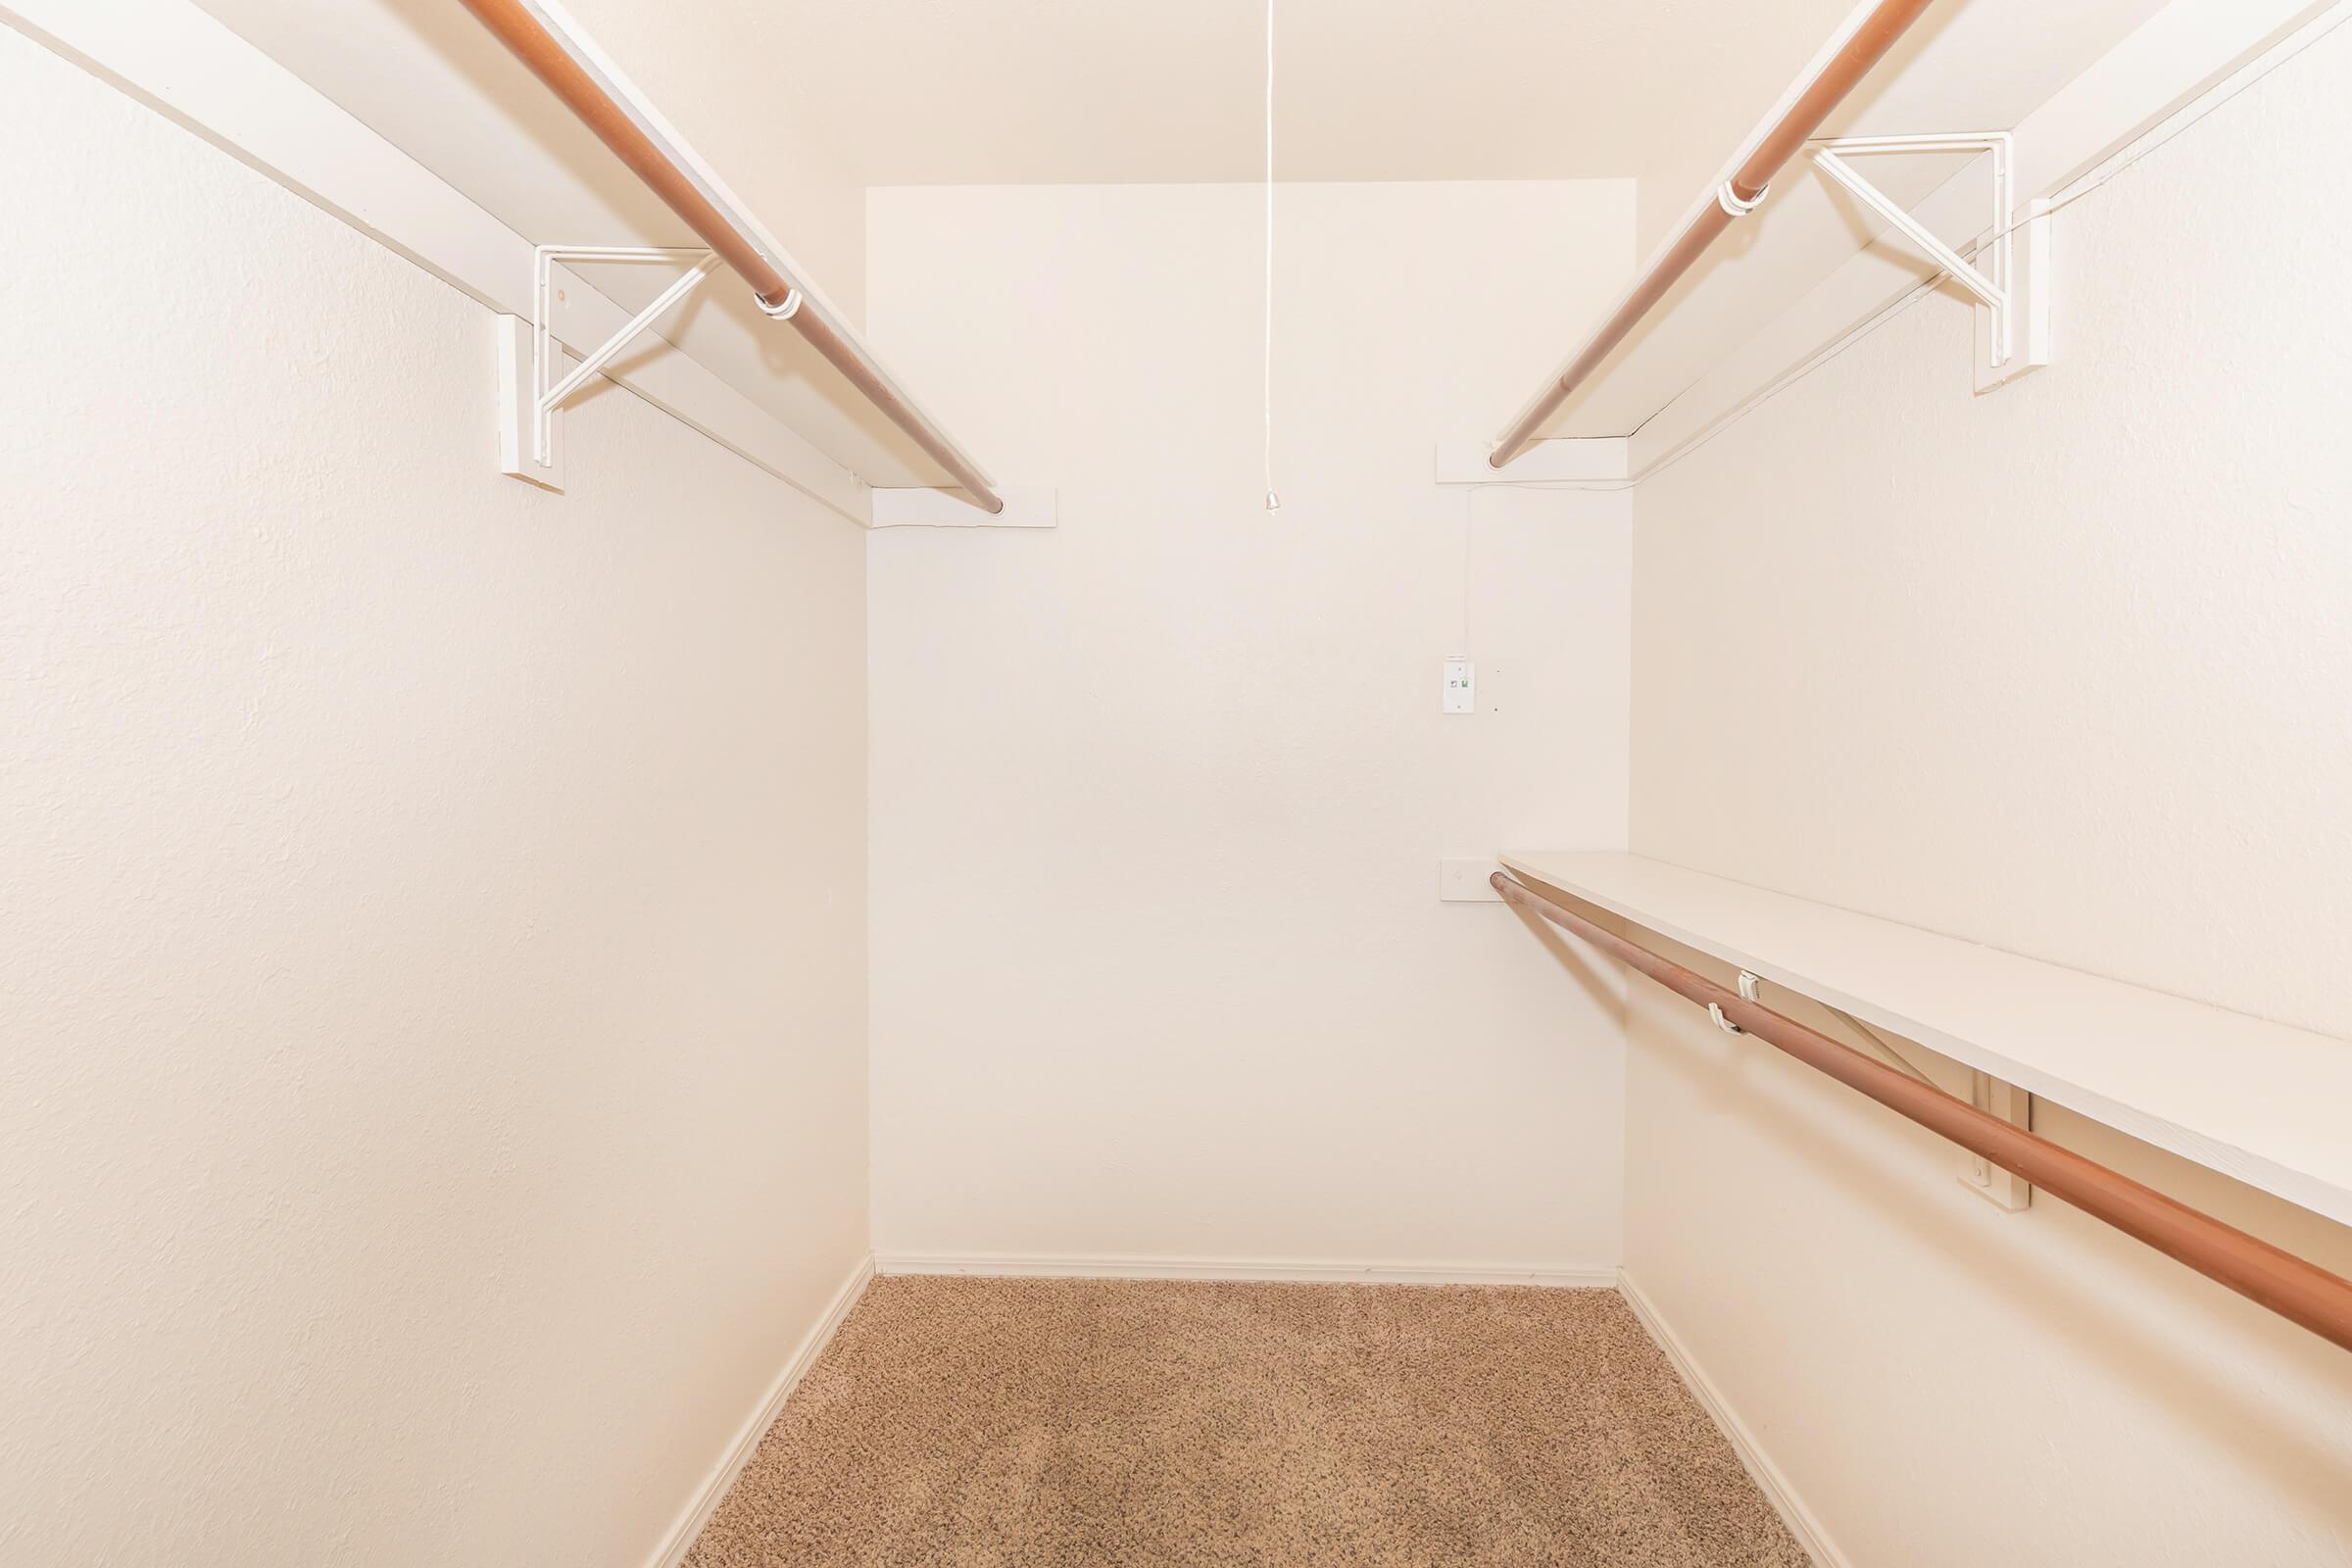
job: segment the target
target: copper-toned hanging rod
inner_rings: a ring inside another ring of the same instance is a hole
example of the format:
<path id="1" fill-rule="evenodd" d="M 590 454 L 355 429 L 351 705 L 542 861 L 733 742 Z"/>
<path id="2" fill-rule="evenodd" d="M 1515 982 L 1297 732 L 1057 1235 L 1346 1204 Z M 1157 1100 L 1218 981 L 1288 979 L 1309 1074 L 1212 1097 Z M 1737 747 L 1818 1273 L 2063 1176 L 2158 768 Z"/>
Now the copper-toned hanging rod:
<path id="1" fill-rule="evenodd" d="M 2247 1298 L 2344 1348 L 2352 1349 L 2352 1282 L 2273 1246 L 1804 1026 L 1600 926 L 1499 871 L 1490 882 L 1504 899 L 1560 926 L 1702 1007 L 1715 1007 L 1729 1023 Z"/>
<path id="2" fill-rule="evenodd" d="M 1004 506 L 983 470 L 911 402 L 850 330 L 808 289 L 788 276 L 749 226 L 669 143 L 665 132 L 643 116 L 549 8 L 532 0 L 463 0 L 468 9 L 719 257 L 748 282 L 772 316 L 799 302 L 784 318 L 869 402 L 946 471 L 976 505 L 995 514 Z"/>
<path id="3" fill-rule="evenodd" d="M 1934 0 L 1881 0 L 1795 97 L 1718 191 L 1653 260 L 1609 316 L 1556 376 L 1535 396 L 1497 439 L 1488 458 L 1490 466 L 1498 469 L 1521 454 L 1547 420 L 1599 367 L 1733 222 L 1759 202 L 1779 171 L 1866 74 L 1881 61 Z"/>

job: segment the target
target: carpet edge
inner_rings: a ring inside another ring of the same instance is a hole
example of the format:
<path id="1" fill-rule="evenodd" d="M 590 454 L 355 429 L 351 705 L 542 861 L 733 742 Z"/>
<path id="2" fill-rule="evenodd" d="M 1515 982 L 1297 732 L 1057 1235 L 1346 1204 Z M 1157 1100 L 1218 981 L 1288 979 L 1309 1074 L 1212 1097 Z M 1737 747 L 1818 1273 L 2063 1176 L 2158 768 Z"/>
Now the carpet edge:
<path id="1" fill-rule="evenodd" d="M 823 1351 L 878 1272 L 874 1255 L 869 1251 L 858 1260 L 819 1316 L 785 1362 L 769 1389 L 682 1510 L 647 1568 L 678 1568 L 746 1466 L 793 1392 Z"/>
<path id="2" fill-rule="evenodd" d="M 1552 1288 L 1617 1289 L 1620 1272 L 1615 1266 L 1553 1269 L 1493 1264 L 1344 1263 L 1272 1259 L 1207 1259 L 1072 1254 L 880 1253 L 873 1260 L 877 1275 L 921 1275 L 1295 1283 L 1352 1283 L 1426 1285 L 1514 1285 Z"/>
<path id="3" fill-rule="evenodd" d="M 1853 1568 L 1850 1561 L 1835 1543 L 1820 1520 L 1783 1473 L 1627 1269 L 1621 1266 L 1615 1272 L 1616 1290 L 1730 1446 L 1746 1472 L 1818 1568 Z"/>

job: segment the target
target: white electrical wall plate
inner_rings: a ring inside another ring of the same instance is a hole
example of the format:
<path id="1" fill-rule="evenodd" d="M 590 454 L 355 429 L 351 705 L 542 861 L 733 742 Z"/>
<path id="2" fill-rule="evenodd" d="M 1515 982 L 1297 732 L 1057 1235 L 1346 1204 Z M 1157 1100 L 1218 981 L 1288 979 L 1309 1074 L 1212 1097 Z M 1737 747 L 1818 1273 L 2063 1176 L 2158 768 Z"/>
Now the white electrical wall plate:
<path id="1" fill-rule="evenodd" d="M 1442 712 L 1447 714 L 1471 714 L 1477 711 L 1475 662 L 1465 657 L 1454 657 L 1444 661 L 1442 687 Z"/>

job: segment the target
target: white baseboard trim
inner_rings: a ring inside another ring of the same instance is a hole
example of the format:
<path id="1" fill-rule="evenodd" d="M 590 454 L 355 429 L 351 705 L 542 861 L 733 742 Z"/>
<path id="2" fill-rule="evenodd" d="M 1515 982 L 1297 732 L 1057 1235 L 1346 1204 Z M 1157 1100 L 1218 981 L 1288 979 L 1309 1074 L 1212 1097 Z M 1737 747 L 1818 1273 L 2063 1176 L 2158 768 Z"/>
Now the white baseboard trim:
<path id="1" fill-rule="evenodd" d="M 648 1568 L 677 1568 L 781 1411 L 782 1406 L 869 1285 L 877 1269 L 870 1253 L 853 1269 L 823 1312 L 787 1360 L 760 1402 L 705 1480 L 695 1497 L 681 1513 Z"/>
<path id="2" fill-rule="evenodd" d="M 1505 1265 L 1367 1263 L 1361 1264 L 1263 1259 L 1238 1260 L 1065 1254 L 1042 1255 L 877 1253 L 874 1268 L 881 1275 L 955 1275 L 1102 1279 L 1339 1283 L 1517 1285 L 1555 1288 L 1615 1288 L 1619 1282 L 1615 1268 L 1538 1269 Z"/>
<path id="3" fill-rule="evenodd" d="M 1812 1512 L 1629 1273 L 1619 1268 L 1616 1285 L 1624 1299 L 1731 1445 L 1745 1469 L 1819 1568 L 1851 1568 L 1850 1562 L 1831 1539 L 1818 1517 Z"/>

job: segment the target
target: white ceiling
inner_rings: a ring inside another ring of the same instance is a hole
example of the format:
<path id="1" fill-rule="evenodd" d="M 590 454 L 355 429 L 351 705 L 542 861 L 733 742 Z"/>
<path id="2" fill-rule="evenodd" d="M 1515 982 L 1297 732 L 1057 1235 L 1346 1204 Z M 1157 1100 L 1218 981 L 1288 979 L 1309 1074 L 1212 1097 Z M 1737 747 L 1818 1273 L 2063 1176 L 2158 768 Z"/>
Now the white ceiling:
<path id="1" fill-rule="evenodd" d="M 723 140 L 758 146 L 762 126 L 784 126 L 797 146 L 811 130 L 853 184 L 1216 181 L 1256 178 L 1261 171 L 1265 0 L 569 0 L 568 8 L 675 120 L 724 119 Z M 1717 156 L 1753 123 L 1856 2 L 1852 0 L 1277 0 L 1278 177 L 1300 180 L 1640 177 L 1692 145 Z M 367 102 L 395 85 L 420 45 L 486 85 L 498 48 L 454 0 L 199 0 L 208 10 L 334 95 Z"/>
<path id="2" fill-rule="evenodd" d="M 1262 166 L 1263 0 L 698 0 L 694 27 L 757 57 L 807 121 L 829 128 L 854 171 L 866 184 L 1213 181 L 1256 178 Z M 1299 181 L 1638 176 L 1668 145 L 1692 140 L 1721 149 L 1743 133 L 1850 9 L 1854 0 L 1276 0 L 1278 175 Z"/>

